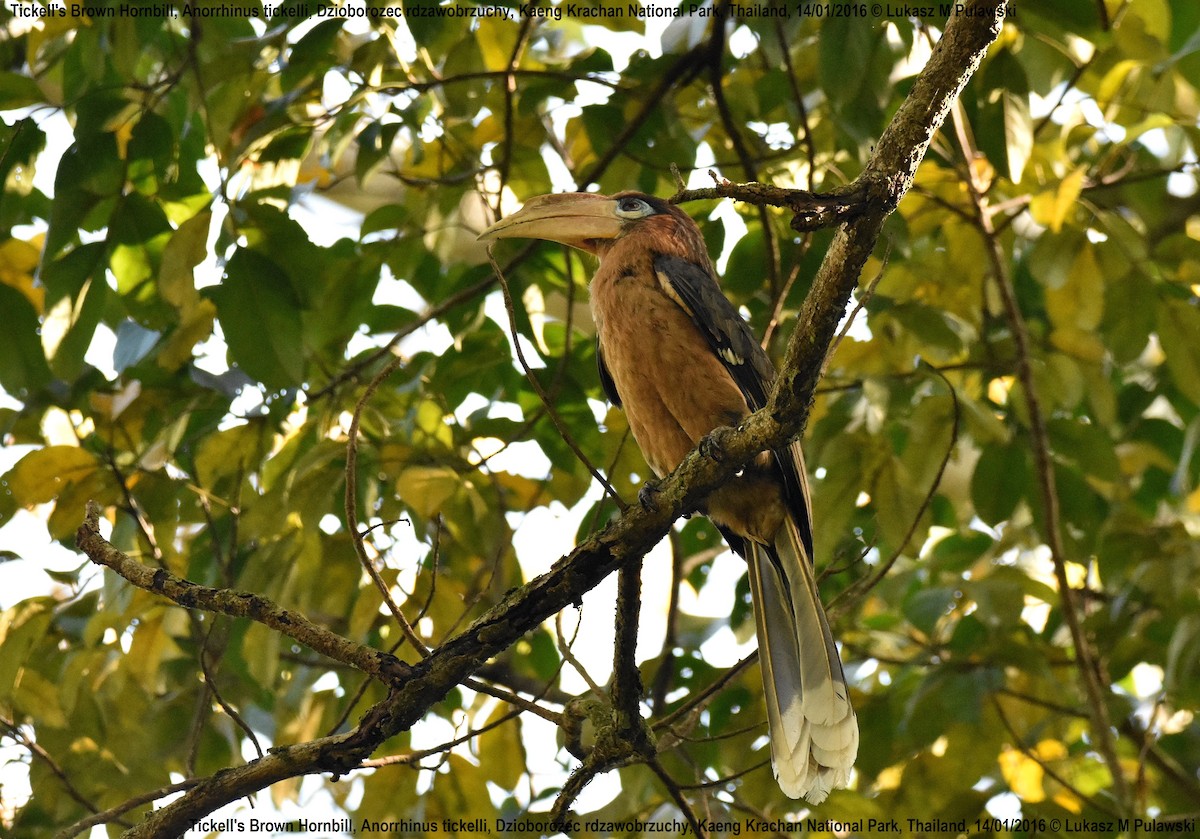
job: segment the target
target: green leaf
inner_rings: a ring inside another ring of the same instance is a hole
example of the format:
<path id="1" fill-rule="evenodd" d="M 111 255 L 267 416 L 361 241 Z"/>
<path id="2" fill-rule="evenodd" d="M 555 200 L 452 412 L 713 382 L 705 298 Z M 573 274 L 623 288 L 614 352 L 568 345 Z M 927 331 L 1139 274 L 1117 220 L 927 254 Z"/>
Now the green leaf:
<path id="1" fill-rule="evenodd" d="M 1138 357 L 1145 348 L 1155 324 L 1155 309 L 1145 304 L 1154 294 L 1153 284 L 1140 272 L 1134 271 L 1117 281 L 1105 283 L 1104 319 L 1102 328 L 1106 339 L 1105 344 L 1118 363 L 1129 363 Z"/>
<path id="2" fill-rule="evenodd" d="M 946 309 L 914 303 L 902 303 L 889 309 L 890 314 L 915 336 L 932 346 L 945 350 L 948 355 L 953 356 L 963 352 L 968 342 L 977 337 L 974 329 L 967 323 Z"/>
<path id="3" fill-rule="evenodd" d="M 55 197 L 47 234 L 46 251 L 48 256 L 55 256 L 68 244 L 77 239 L 79 230 L 96 230 L 106 225 L 123 180 L 123 176 L 115 140 L 111 134 L 77 135 L 77 141 L 62 155 L 55 180 Z"/>
<path id="4" fill-rule="evenodd" d="M 445 468 L 415 466 L 404 470 L 396 478 L 396 491 L 409 507 L 422 517 L 430 518 L 438 514 L 444 506 L 461 488 L 462 482 L 459 476 L 452 470 Z"/>
<path id="5" fill-rule="evenodd" d="M 1047 423 L 1052 451 L 1058 457 L 1077 466 L 1087 474 L 1105 481 L 1114 481 L 1118 478 L 1119 466 L 1115 450 L 1115 444 L 1101 428 L 1094 424 L 1064 419 L 1052 419 Z"/>
<path id="6" fill-rule="evenodd" d="M 751 223 L 747 232 L 734 246 L 731 252 L 722 281 L 722 285 L 727 295 L 734 299 L 746 299 L 765 290 L 764 284 L 767 277 L 765 239 L 761 226 L 756 223 Z"/>
<path id="7" fill-rule="evenodd" d="M 91 344 L 93 335 L 108 303 L 110 290 L 104 271 L 106 250 L 102 242 L 79 245 L 60 258 L 46 265 L 42 272 L 42 280 L 46 287 L 46 311 L 42 331 L 42 343 L 55 373 L 65 379 L 74 379 L 83 370 L 83 359 Z"/>
<path id="8" fill-rule="evenodd" d="M 45 134 L 33 119 L 27 117 L 16 121 L 10 126 L 7 122 L 0 120 L 0 126 L 4 126 L 0 133 L 0 184 L 6 184 L 8 189 L 18 192 L 20 188 L 31 189 L 37 156 L 43 151 L 46 141 Z M 10 175 L 20 165 L 20 175 L 9 181 Z"/>
<path id="9" fill-rule="evenodd" d="M 1165 364 L 1177 386 L 1196 405 L 1200 405 L 1200 338 L 1200 308 L 1191 303 L 1178 300 L 1160 300 L 1157 309 L 1157 331 L 1165 353 Z"/>
<path id="10" fill-rule="evenodd" d="M 27 297 L 8 285 L 0 284 L 0 311 L 4 312 L 5 326 L 0 331 L 0 385 L 11 395 L 23 397 L 47 384 L 53 378 L 40 342 L 38 315 Z"/>
<path id="11" fill-rule="evenodd" d="M 864 27 L 849 18 L 837 16 L 823 21 L 819 43 L 820 52 L 821 86 L 833 103 L 842 105 L 857 99 L 865 87 L 872 61 L 871 57 L 879 42 L 879 33 L 872 27 Z"/>
<path id="12" fill-rule="evenodd" d="M 957 592 L 952 588 L 932 588 L 930 589 L 918 589 L 905 599 L 902 609 L 905 616 L 912 625 L 928 636 L 933 636 L 938 623 L 950 614 L 957 601 Z"/>
<path id="13" fill-rule="evenodd" d="M 12 607 L 0 614 L 0 645 L 3 645 L 4 655 L 0 657 L 0 701 L 10 703 L 19 680 L 18 676 L 35 648 L 43 638 L 53 619 L 52 606 L 48 599 L 31 599 Z"/>
<path id="14" fill-rule="evenodd" d="M 965 571 L 977 562 L 994 545 L 994 540 L 990 535 L 974 530 L 960 533 L 954 533 L 939 541 L 933 549 L 931 557 L 938 568 L 953 573 L 959 573 Z"/>
<path id="15" fill-rule="evenodd" d="M 41 102 L 43 97 L 35 81 L 27 75 L 3 71 L 0 75 L 0 111 L 7 111 L 26 107 Z"/>
<path id="16" fill-rule="evenodd" d="M 162 208 L 154 201 L 136 193 L 125 196 L 120 202 L 110 220 L 110 241 L 126 245 L 145 245 L 161 234 L 171 232 L 172 228 Z"/>
<path id="17" fill-rule="evenodd" d="M 984 448 L 976 465 L 971 484 L 971 498 L 977 514 L 987 524 L 996 525 L 1010 518 L 1017 505 L 1024 497 L 1029 486 L 1030 470 L 1028 455 L 1018 439 L 1008 445 L 994 444 Z"/>
<path id="18" fill-rule="evenodd" d="M 1190 614 L 1182 617 L 1175 627 L 1167 650 L 1164 685 L 1168 691 L 1184 700 L 1194 703 L 1200 698 L 1200 692 L 1196 688 L 1200 683 L 1200 616 Z"/>
<path id="19" fill-rule="evenodd" d="M 327 65 L 328 55 L 334 48 L 343 27 L 344 21 L 341 17 L 336 16 L 319 22 L 293 45 L 290 54 L 282 72 L 281 81 L 285 89 L 293 89 L 308 81 L 311 76 L 320 76 Z"/>
<path id="20" fill-rule="evenodd" d="M 227 265 L 224 282 L 209 291 L 217 305 L 218 316 L 229 350 L 228 361 L 271 389 L 299 385 L 304 377 L 305 355 L 299 302 L 287 277 L 273 260 L 252 250 L 240 249 Z"/>
<path id="21" fill-rule="evenodd" d="M 194 466 L 199 485 L 207 490 L 216 490 L 220 479 L 232 476 L 240 478 L 253 468 L 262 443 L 262 427 L 255 423 L 247 423 L 211 434 L 204 438 L 195 454 Z"/>

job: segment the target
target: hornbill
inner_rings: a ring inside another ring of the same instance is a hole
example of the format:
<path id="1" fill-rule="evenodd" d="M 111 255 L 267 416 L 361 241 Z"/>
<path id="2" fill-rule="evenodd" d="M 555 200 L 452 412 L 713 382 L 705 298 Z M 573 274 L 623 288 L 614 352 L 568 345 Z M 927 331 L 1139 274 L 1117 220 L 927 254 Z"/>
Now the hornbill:
<path id="1" fill-rule="evenodd" d="M 631 431 L 651 469 L 660 477 L 668 475 L 707 434 L 719 426 L 734 426 L 765 404 L 774 376 L 773 366 L 744 321 L 720 289 L 700 231 L 686 212 L 660 199 L 633 191 L 609 196 L 585 193 L 541 195 L 481 233 L 480 239 L 533 238 L 558 242 L 599 257 L 599 266 L 590 284 L 590 303 L 597 329 L 599 376 L 608 398 L 625 411 Z M 832 789 L 845 786 L 858 750 L 858 725 L 848 697 L 844 673 L 814 580 L 811 508 L 805 467 L 798 442 L 759 455 L 726 484 L 709 494 L 702 509 L 749 567 L 775 776 L 786 795 L 819 804 Z"/>

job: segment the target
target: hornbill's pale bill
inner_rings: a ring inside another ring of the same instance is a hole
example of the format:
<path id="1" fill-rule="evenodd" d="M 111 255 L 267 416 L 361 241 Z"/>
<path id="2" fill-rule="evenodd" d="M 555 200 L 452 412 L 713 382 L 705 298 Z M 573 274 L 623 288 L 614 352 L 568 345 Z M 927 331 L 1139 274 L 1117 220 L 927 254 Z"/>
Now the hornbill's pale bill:
<path id="1" fill-rule="evenodd" d="M 597 329 L 600 378 L 607 396 L 625 411 L 633 435 L 650 467 L 660 478 L 673 470 L 707 433 L 720 426 L 734 426 L 765 404 L 774 376 L 773 367 L 747 325 L 720 289 L 699 228 L 680 208 L 642 193 L 625 192 L 610 196 L 581 193 L 538 196 L 482 233 L 479 239 L 532 238 L 556 241 L 598 256 L 600 263 L 590 285 L 591 307 Z M 785 794 L 819 804 L 832 789 L 846 786 L 859 746 L 857 719 L 849 701 L 845 677 L 814 578 L 811 509 L 805 467 L 798 443 L 759 455 L 735 477 L 708 497 L 703 509 L 749 566 L 775 776 Z"/>

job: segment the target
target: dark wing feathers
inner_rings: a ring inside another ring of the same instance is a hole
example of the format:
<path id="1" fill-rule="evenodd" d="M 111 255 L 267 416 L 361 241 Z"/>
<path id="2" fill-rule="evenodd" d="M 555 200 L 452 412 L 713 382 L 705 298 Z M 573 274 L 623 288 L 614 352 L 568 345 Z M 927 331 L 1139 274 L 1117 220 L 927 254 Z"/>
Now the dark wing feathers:
<path id="1" fill-rule="evenodd" d="M 745 321 L 722 292 L 716 281 L 704 267 L 679 257 L 658 255 L 653 263 L 656 275 L 665 293 L 684 308 L 705 337 L 742 392 L 752 411 L 766 405 L 767 391 L 774 378 L 774 370 L 768 357 L 751 333 Z"/>
<path id="2" fill-rule="evenodd" d="M 622 407 L 622 401 L 614 381 L 604 359 L 601 345 L 597 337 L 596 350 L 596 355 L 599 378 L 603 391 L 611 403 L 617 407 Z"/>
<path id="3" fill-rule="evenodd" d="M 666 255 L 654 257 L 653 266 L 662 290 L 685 310 L 702 333 L 741 391 L 751 411 L 764 407 L 775 375 L 773 365 L 744 320 L 721 290 L 716 280 L 706 268 L 682 258 Z M 797 444 L 773 451 L 786 489 L 785 494 L 811 562 L 813 555 L 810 505 L 802 455 Z M 606 372 L 602 369 L 602 381 Z"/>

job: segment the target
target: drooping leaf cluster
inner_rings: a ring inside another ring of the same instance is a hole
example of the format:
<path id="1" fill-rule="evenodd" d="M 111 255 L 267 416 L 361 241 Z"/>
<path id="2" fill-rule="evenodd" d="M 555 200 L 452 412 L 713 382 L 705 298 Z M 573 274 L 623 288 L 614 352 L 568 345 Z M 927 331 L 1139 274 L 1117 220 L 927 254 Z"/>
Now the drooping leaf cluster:
<path id="1" fill-rule="evenodd" d="M 258 16 L 22 17 L 0 10 L 0 435 L 0 534 L 42 518 L 51 538 L 70 546 L 89 498 L 105 506 L 118 549 L 200 584 L 259 593 L 355 641 L 393 650 L 402 634 L 360 564 L 345 521 L 347 430 L 361 401 L 352 497 L 368 555 L 423 642 L 435 648 L 570 546 L 528 534 L 574 508 L 581 535 L 602 525 L 617 507 L 594 488 L 593 465 L 629 503 L 648 474 L 618 412 L 603 404 L 586 304 L 587 261 L 551 245 L 500 248 L 522 349 L 549 402 L 542 401 L 517 362 L 496 278 L 474 233 L 525 197 L 563 188 L 676 192 L 671 170 L 826 192 L 853 181 L 940 34 L 945 19 L 685 16 L 659 28 L 643 18 L 499 17 L 273 17 Z M 1043 818 L 1194 811 L 1200 755 L 1200 454 L 1200 9 L 1188 0 L 1019 4 L 933 145 L 861 281 L 859 311 L 829 361 L 805 440 L 815 505 L 817 557 L 863 731 L 855 785 L 818 809 L 825 818 L 978 818 L 995 811 Z M 24 754 L 33 795 L 11 814 L 16 835 L 38 836 L 182 779 L 207 776 L 273 744 L 301 742 L 352 725 L 385 689 L 253 622 L 178 608 L 86 563 L 45 564 L 38 549 L 14 548 L 3 558 L 39 584 L 0 615 L 0 735 Z M 676 811 L 680 795 L 703 813 L 781 817 L 798 811 L 770 781 L 758 674 L 700 647 L 753 629 L 744 579 L 727 618 L 699 616 L 727 581 L 716 530 L 694 517 L 672 535 L 666 630 L 640 639 L 646 710 L 675 790 L 643 765 L 620 769 L 621 794 L 595 815 L 646 818 Z M 463 686 L 376 755 L 399 763 L 323 784 L 334 804 L 367 819 L 513 816 L 548 807 L 573 760 L 541 716 Z M 832 231 L 798 234 L 776 208 L 686 204 L 703 228 L 728 293 L 778 356 Z M 580 688 L 570 671 L 597 639 L 572 636 L 573 614 L 530 635 L 478 675 L 501 696 L 519 693 L 554 718 Z M 397 355 L 403 360 L 364 400 L 370 379 Z M 271 788 L 277 803 L 298 796 L 296 778 Z M 1114 730 L 1108 754 L 1095 728 L 1101 710 Z M 120 815 L 135 824 L 149 804 Z"/>

